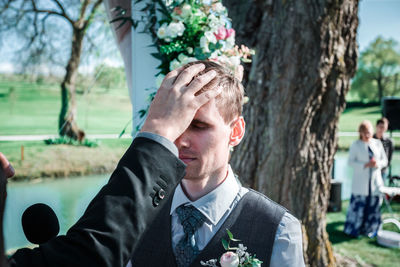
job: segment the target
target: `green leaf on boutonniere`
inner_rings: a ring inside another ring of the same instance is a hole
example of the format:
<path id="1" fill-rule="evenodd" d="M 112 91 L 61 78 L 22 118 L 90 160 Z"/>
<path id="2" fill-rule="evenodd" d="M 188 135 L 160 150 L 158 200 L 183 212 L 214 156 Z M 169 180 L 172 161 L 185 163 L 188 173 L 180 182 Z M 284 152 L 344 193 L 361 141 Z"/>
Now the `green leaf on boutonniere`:
<path id="1" fill-rule="evenodd" d="M 229 244 L 227 240 L 223 239 L 221 240 L 222 242 L 222 244 L 225 250 L 228 250 L 229 248 Z"/>
<path id="2" fill-rule="evenodd" d="M 235 241 L 235 242 L 240 241 L 239 239 L 235 239 L 233 236 L 233 235 L 230 231 L 229 229 L 226 229 L 228 235 L 230 240 Z"/>

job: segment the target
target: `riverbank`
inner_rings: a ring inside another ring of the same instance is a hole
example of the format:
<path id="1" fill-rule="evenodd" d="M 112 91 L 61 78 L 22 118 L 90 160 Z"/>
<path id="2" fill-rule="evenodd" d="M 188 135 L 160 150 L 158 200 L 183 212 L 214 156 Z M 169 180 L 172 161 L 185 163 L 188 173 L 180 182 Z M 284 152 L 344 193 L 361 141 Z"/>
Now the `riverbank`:
<path id="1" fill-rule="evenodd" d="M 42 141 L 0 141 L 0 151 L 6 155 L 16 170 L 16 175 L 9 182 L 16 182 L 26 180 L 33 180 L 48 179 L 77 176 L 110 173 L 115 169 L 117 163 L 131 143 L 131 138 L 125 139 L 103 139 L 97 140 L 99 146 L 95 147 L 91 147 L 71 145 L 47 145 Z M 339 146 L 338 151 L 348 151 L 351 142 L 339 142 Z"/>
<path id="2" fill-rule="evenodd" d="M 43 141 L 5 142 L 0 142 L 0 151 L 6 154 L 16 171 L 16 175 L 9 182 L 16 182 L 26 180 L 32 180 L 78 176 L 95 174 L 110 173 L 114 170 L 119 160 L 131 143 L 131 139 L 110 139 L 106 140 L 98 140 L 98 146 L 94 147 L 63 145 L 46 145 Z"/>

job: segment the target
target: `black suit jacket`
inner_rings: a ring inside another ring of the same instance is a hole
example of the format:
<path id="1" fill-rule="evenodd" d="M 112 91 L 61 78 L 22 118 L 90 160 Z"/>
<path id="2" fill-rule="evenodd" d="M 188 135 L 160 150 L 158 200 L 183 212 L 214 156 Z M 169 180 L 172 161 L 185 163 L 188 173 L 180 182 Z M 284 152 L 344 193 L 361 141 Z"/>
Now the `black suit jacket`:
<path id="1" fill-rule="evenodd" d="M 65 236 L 59 236 L 35 249 L 20 249 L 12 256 L 9 262 L 11 266 L 82 266 L 89 267 L 94 266 L 125 267 L 132 253 L 147 227 L 167 201 L 176 186 L 184 175 L 185 165 L 167 149 L 158 143 L 146 138 L 135 138 L 135 140 L 120 161 L 109 181 L 100 191 L 90 203 L 84 214 Z"/>

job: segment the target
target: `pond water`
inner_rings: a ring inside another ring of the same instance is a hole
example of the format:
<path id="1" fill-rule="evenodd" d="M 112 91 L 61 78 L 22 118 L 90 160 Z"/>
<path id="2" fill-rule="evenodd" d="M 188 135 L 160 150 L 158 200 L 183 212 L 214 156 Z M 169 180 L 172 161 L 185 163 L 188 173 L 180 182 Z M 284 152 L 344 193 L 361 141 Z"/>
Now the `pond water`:
<path id="1" fill-rule="evenodd" d="M 4 221 L 5 250 L 8 250 L 25 246 L 32 244 L 27 241 L 23 232 L 21 222 L 22 215 L 26 208 L 36 203 L 44 203 L 48 205 L 55 211 L 60 223 L 60 234 L 64 234 L 77 220 L 83 213 L 89 203 L 103 185 L 108 181 L 109 175 L 101 175 L 69 178 L 50 180 L 45 180 L 42 182 L 21 182 L 8 184 L 7 193 L 8 191 Z"/>
<path id="2" fill-rule="evenodd" d="M 60 222 L 60 234 L 64 234 L 77 220 L 83 213 L 90 201 L 104 184 L 108 181 L 109 175 L 102 175 L 60 179 L 52 180 L 45 180 L 42 182 L 26 182 L 12 183 L 8 185 L 8 195 L 4 220 L 5 249 L 8 250 L 31 245 L 26 239 L 21 226 L 21 217 L 26 208 L 36 203 L 44 203 L 53 208 Z M 342 200 L 349 199 L 350 197 L 352 170 L 347 164 L 347 152 L 338 152 L 335 156 L 335 163 L 334 174 L 335 180 L 342 182 Z M 392 174 L 400 175 L 400 153 L 396 152 L 392 164 Z"/>

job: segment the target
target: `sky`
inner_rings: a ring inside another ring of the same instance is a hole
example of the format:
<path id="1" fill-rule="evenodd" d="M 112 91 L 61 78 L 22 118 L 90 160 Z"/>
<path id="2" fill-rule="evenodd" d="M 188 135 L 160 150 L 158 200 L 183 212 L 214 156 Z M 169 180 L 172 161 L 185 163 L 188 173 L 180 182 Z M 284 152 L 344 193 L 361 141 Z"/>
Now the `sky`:
<path id="1" fill-rule="evenodd" d="M 385 38 L 391 38 L 400 43 L 400 0 L 361 0 L 359 6 L 359 20 L 358 37 L 359 51 L 362 52 L 379 34 Z M 10 58 L 11 50 L 16 45 L 11 42 L 7 45 L 0 46 L 0 73 L 12 71 L 13 67 Z M 116 62 L 109 60 L 110 65 L 115 65 Z"/>
<path id="2" fill-rule="evenodd" d="M 359 20 L 358 37 L 359 51 L 363 51 L 379 34 L 385 38 L 391 38 L 400 43 L 400 0 L 361 0 L 359 7 Z"/>

